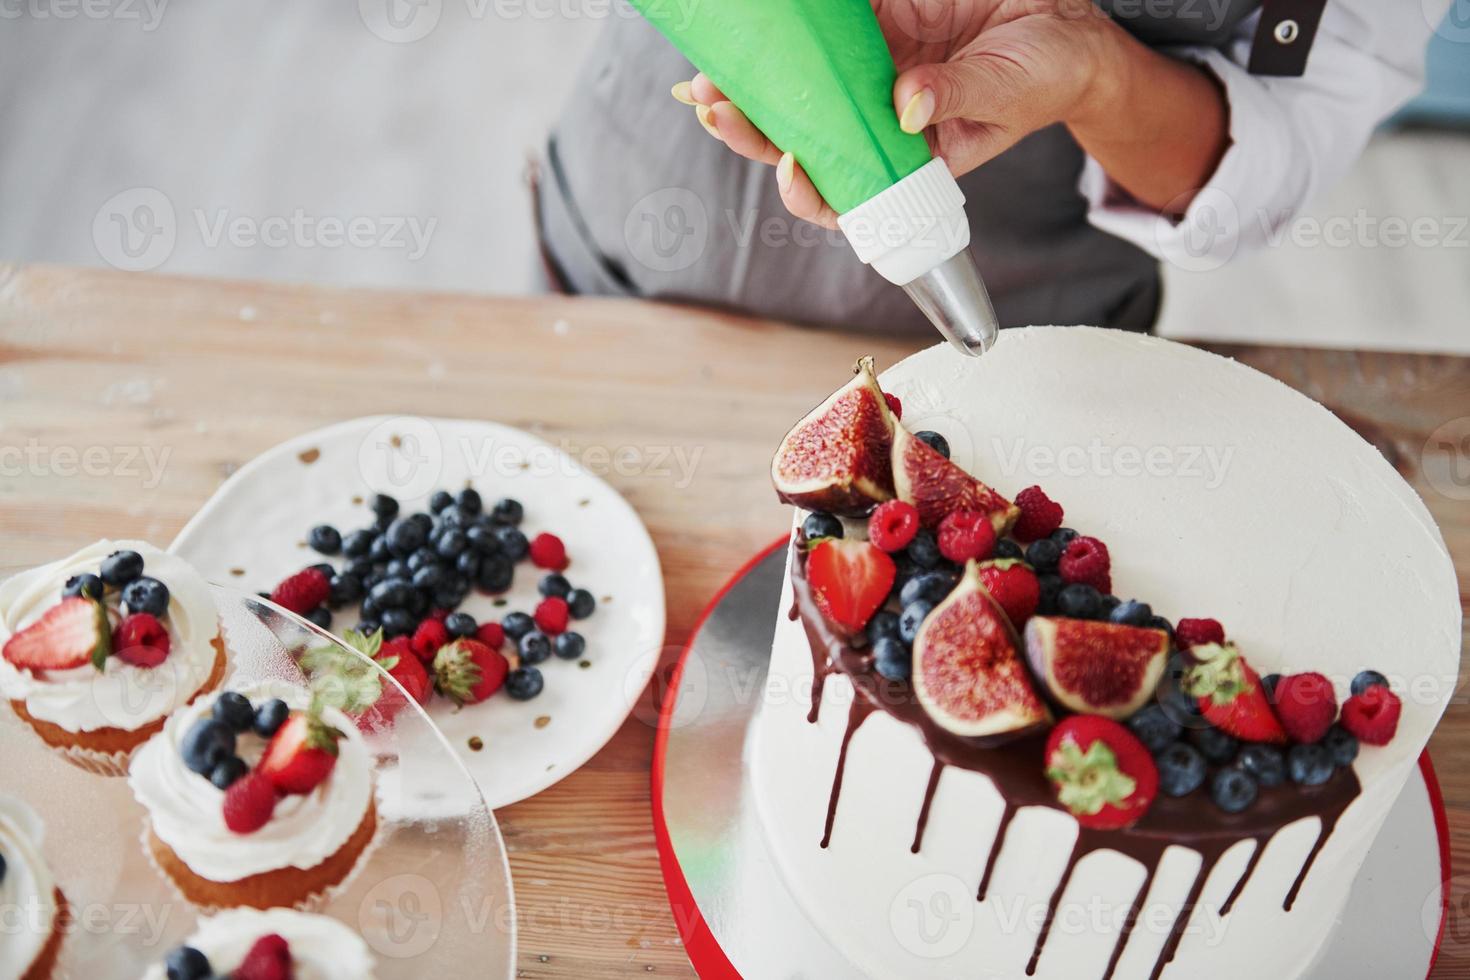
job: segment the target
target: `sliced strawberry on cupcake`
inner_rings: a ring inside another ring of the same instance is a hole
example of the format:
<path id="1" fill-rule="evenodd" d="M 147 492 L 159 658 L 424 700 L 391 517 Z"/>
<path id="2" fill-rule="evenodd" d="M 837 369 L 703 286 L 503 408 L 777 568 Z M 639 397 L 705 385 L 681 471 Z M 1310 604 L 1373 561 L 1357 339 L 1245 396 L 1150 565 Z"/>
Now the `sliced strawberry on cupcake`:
<path id="1" fill-rule="evenodd" d="M 91 664 L 101 670 L 112 649 L 112 632 L 106 609 L 100 601 L 77 596 L 66 599 L 46 612 L 39 620 L 15 634 L 5 643 L 0 655 L 15 668 L 35 671 L 69 670 Z"/>
<path id="2" fill-rule="evenodd" d="M 980 580 L 993 599 L 998 603 L 1018 633 L 1035 612 L 1040 602 L 1040 591 L 1039 580 L 1029 565 L 1018 559 L 1002 559 L 983 563 L 979 567 Z"/>
<path id="3" fill-rule="evenodd" d="M 433 683 L 436 690 L 459 705 L 478 703 L 493 695 L 504 683 L 509 670 L 509 662 L 499 651 L 473 639 L 458 639 L 440 649 L 436 655 L 432 667 Z"/>
<path id="4" fill-rule="evenodd" d="M 1115 721 L 1097 716 L 1075 715 L 1055 726 L 1048 740 L 1045 758 L 1046 776 L 1052 784 L 1059 802 L 1087 829 L 1116 830 L 1134 825 L 1145 815 L 1158 795 L 1159 779 L 1157 768 L 1148 749 L 1131 732 Z"/>
<path id="5" fill-rule="evenodd" d="M 807 579 L 817 606 L 829 622 L 854 635 L 861 632 L 869 620 L 887 599 L 896 576 L 896 565 L 890 556 L 868 541 L 826 538 L 818 541 L 811 549 L 807 558 Z"/>
<path id="6" fill-rule="evenodd" d="M 1200 710 L 1211 724 L 1242 741 L 1286 745 L 1288 737 L 1276 715 L 1259 677 L 1233 645 L 1207 644 L 1192 648 L 1191 653 L 1196 662 L 1183 677 L 1183 690 L 1197 699 Z"/>
<path id="7" fill-rule="evenodd" d="M 255 772 L 265 776 L 281 794 L 307 794 L 330 777 L 338 757 L 338 741 L 345 734 L 325 722 L 318 707 L 314 705 L 306 711 L 292 714 L 271 739 Z"/>

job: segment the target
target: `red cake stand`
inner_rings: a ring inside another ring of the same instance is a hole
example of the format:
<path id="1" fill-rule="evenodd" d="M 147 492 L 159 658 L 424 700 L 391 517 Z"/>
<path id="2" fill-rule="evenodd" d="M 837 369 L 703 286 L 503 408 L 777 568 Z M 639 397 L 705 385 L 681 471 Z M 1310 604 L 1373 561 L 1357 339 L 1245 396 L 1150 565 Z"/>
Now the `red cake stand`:
<path id="1" fill-rule="evenodd" d="M 704 980 L 804 976 L 836 980 L 862 980 L 863 975 L 818 935 L 783 882 L 766 849 L 743 766 L 746 735 L 763 691 L 782 584 L 787 538 L 783 537 L 755 556 L 728 581 L 704 611 L 664 691 L 652 769 L 652 807 L 660 861 L 675 920 L 693 967 Z M 1357 976 L 1408 977 L 1432 973 L 1446 924 L 1451 872 L 1447 820 L 1439 785 L 1427 753 L 1420 758 L 1420 778 L 1409 782 L 1366 860 L 1335 937 L 1303 980 L 1335 980 Z"/>

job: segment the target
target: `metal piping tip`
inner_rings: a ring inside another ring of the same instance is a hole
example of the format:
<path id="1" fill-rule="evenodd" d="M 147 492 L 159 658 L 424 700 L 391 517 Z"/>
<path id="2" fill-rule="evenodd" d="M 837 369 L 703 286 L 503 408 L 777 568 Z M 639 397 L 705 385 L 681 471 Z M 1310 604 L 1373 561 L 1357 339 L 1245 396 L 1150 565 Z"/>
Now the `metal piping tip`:
<path id="1" fill-rule="evenodd" d="M 998 338 L 999 324 L 987 291 L 968 250 L 963 250 L 938 266 L 902 287 L 909 296 L 948 341 L 966 356 L 979 356 L 988 350 Z"/>

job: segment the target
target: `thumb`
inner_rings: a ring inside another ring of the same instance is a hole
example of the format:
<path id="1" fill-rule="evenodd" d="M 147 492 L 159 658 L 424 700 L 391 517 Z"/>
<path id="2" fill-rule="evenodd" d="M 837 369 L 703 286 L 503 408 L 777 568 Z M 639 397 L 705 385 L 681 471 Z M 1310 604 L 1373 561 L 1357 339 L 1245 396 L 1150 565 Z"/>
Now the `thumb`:
<path id="1" fill-rule="evenodd" d="M 1014 102 L 1015 81 L 990 61 L 971 58 L 963 58 L 947 62 L 916 66 L 901 74 L 894 85 L 894 103 L 903 131 L 918 133 L 929 127 L 948 120 L 961 119 L 979 122 L 997 122 L 1006 119 Z"/>

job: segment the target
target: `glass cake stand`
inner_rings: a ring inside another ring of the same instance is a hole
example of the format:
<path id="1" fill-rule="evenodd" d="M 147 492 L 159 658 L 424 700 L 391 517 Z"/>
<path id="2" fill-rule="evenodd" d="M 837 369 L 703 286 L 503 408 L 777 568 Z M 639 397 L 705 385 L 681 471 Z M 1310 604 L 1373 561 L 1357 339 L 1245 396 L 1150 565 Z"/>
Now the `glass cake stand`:
<path id="1" fill-rule="evenodd" d="M 768 851 L 744 768 L 745 740 L 764 688 L 785 570 L 785 536 L 752 559 L 719 592 L 699 620 L 677 668 L 664 690 L 652 771 L 654 821 L 660 859 L 674 915 L 690 959 L 703 980 L 781 977 L 821 977 L 825 980 L 863 980 L 864 974 L 816 931 L 783 881 Z M 1344 977 L 1417 977 L 1432 972 L 1446 921 L 1445 882 L 1450 880 L 1448 829 L 1440 788 L 1426 752 L 1420 762 L 1421 779 L 1411 779 L 1365 861 L 1336 932 L 1303 980 L 1340 980 Z"/>
<path id="2" fill-rule="evenodd" d="M 359 931 L 373 953 L 379 979 L 414 978 L 472 963 L 476 976 L 511 977 L 514 971 L 516 924 L 511 880 L 499 828 L 469 773 L 426 714 L 409 700 L 388 728 L 366 736 L 374 760 L 379 832 L 356 872 L 320 911 Z M 0 792 L 20 797 L 38 812 L 45 824 L 44 855 L 72 910 L 72 924 L 62 943 L 57 976 L 134 980 L 194 931 L 198 915 L 153 868 L 140 846 L 146 813 L 131 794 L 126 779 L 97 776 L 76 768 L 51 751 L 6 707 L 0 706 L 0 745 L 4 745 Z M 361 660 L 367 660 L 304 621 L 246 593 L 213 588 L 231 661 L 225 684 L 231 688 L 262 682 L 306 684 L 295 658 L 303 650 L 331 644 Z M 374 665 L 384 686 L 397 684 Z"/>

